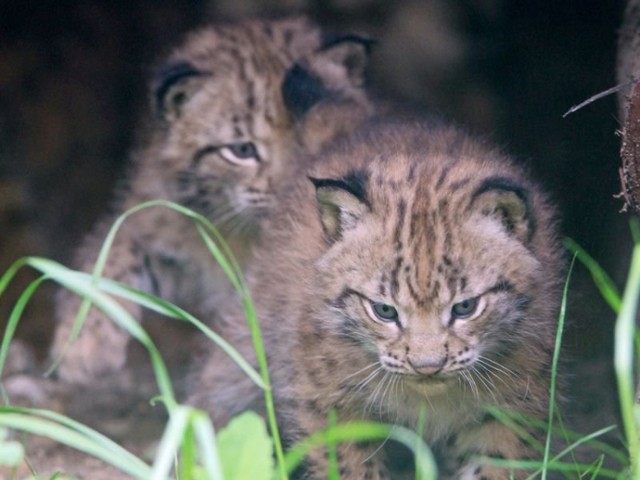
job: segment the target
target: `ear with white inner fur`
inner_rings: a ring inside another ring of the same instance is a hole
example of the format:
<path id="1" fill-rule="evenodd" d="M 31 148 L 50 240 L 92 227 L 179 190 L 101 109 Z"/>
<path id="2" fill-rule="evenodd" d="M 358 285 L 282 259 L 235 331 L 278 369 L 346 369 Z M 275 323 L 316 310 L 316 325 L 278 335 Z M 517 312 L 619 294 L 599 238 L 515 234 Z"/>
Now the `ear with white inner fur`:
<path id="1" fill-rule="evenodd" d="M 535 228 L 535 223 L 531 213 L 528 190 L 510 179 L 499 177 L 486 179 L 473 195 L 472 204 L 473 208 L 483 214 L 497 219 L 502 225 L 508 234 L 516 238 L 525 245 L 531 241 Z"/>
<path id="2" fill-rule="evenodd" d="M 200 82 L 194 81 L 209 74 L 198 70 L 195 67 L 187 62 L 174 62 L 164 66 L 157 71 L 152 82 L 152 89 L 155 111 L 157 116 L 168 121 L 172 121 L 180 117 L 184 105 L 200 87 Z"/>
<path id="3" fill-rule="evenodd" d="M 345 232 L 355 227 L 359 222 L 362 216 L 370 210 L 366 195 L 363 175 L 356 173 L 352 173 L 340 179 L 320 179 L 310 178 L 316 189 L 316 199 L 321 221 L 325 235 L 330 244 L 341 239 Z"/>

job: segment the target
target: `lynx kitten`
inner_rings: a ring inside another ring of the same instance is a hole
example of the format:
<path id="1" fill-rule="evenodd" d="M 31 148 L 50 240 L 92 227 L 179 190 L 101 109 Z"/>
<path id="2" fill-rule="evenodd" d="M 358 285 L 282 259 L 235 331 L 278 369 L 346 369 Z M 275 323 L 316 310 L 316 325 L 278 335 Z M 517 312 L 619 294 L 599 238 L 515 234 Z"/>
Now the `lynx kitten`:
<path id="1" fill-rule="evenodd" d="M 251 284 L 267 352 L 278 415 L 285 442 L 290 444 L 326 427 L 329 412 L 334 409 L 340 423 L 355 420 L 381 421 L 424 431 L 425 441 L 446 458 L 454 479 L 511 479 L 509 471 L 477 462 L 477 455 L 519 460 L 533 453 L 527 443 L 487 412 L 489 406 L 544 420 L 548 405 L 550 374 L 563 261 L 555 230 L 554 211 L 539 188 L 509 158 L 453 128 L 433 123 L 391 120 L 370 122 L 350 140 L 336 142 L 305 172 L 299 172 L 283 192 L 277 210 L 268 226 L 252 269 Z M 244 409 L 262 410 L 262 395 L 221 351 L 214 349 L 194 380 L 193 403 L 208 409 L 219 426 Z M 339 444 L 337 453 L 341 479 L 389 479 L 389 460 L 378 443 Z M 253 360 L 251 340 L 242 315 L 228 313 L 219 330 Z M 326 479 L 327 453 L 318 449 L 306 461 L 303 478 Z M 425 425 L 417 425 L 423 407 L 426 414 Z"/>
<path id="2" fill-rule="evenodd" d="M 188 36 L 185 43 L 170 56 L 153 81 L 151 92 L 155 115 L 150 124 L 147 140 L 133 156 L 132 169 L 119 195 L 116 214 L 147 200 L 167 199 L 191 208 L 208 217 L 222 232 L 243 268 L 251 259 L 250 248 L 258 233 L 263 219 L 275 205 L 275 194 L 308 142 L 311 149 L 319 148 L 326 138 L 303 138 L 299 130 L 308 111 L 324 98 L 334 98 L 366 108 L 367 103 L 362 88 L 368 43 L 352 36 L 327 38 L 304 17 L 274 21 L 249 20 L 243 23 L 207 27 Z M 136 214 L 126 221 L 116 240 L 103 275 L 176 302 L 194 314 L 210 313 L 227 294 L 227 279 L 215 264 L 190 220 L 166 209 L 154 208 Z M 64 381 L 87 383 L 104 373 L 120 369 L 125 364 L 128 335 L 100 312 L 94 309 L 75 343 L 69 349 L 58 372 Z M 69 336 L 80 301 L 72 294 L 63 290 L 58 297 L 57 316 L 60 320 L 51 353 L 54 358 L 60 355 Z M 115 215 L 102 221 L 77 254 L 77 263 L 82 270 L 90 270 Z M 140 308 L 131 304 L 127 306 L 136 319 L 141 317 Z"/>

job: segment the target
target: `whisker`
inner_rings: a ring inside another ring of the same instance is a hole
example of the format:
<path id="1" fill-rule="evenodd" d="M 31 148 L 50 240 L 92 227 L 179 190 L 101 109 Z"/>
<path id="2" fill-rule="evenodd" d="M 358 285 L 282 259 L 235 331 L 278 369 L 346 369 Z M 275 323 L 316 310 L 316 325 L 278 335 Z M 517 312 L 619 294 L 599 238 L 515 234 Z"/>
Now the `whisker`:
<path id="1" fill-rule="evenodd" d="M 517 374 L 515 372 L 504 365 L 489 358 L 484 356 L 480 356 L 478 360 L 484 365 L 494 370 L 502 373 L 509 378 L 514 380 L 518 378 Z"/>
<path id="2" fill-rule="evenodd" d="M 380 366 L 380 364 L 377 360 L 376 362 L 371 363 L 359 370 L 355 372 L 348 375 L 348 376 L 344 377 L 343 381 L 349 380 L 350 379 L 359 374 L 363 373 L 368 370 L 374 367 L 379 366 Z"/>
<path id="3" fill-rule="evenodd" d="M 517 378 L 515 373 L 509 369 L 491 360 L 484 357 L 479 357 L 476 362 L 481 367 L 480 370 L 490 377 L 500 381 L 505 387 L 510 388 L 517 385 L 516 377 Z"/>
<path id="4" fill-rule="evenodd" d="M 493 399 L 494 403 L 497 403 L 497 398 L 495 395 L 495 389 L 491 381 L 483 375 L 482 371 L 479 370 L 473 367 L 469 370 L 470 375 L 476 377 L 484 387 L 485 391 L 489 393 Z"/>
<path id="5" fill-rule="evenodd" d="M 373 414 L 373 411 L 376 405 L 378 405 L 378 413 L 381 413 L 382 407 L 381 403 L 378 402 L 378 398 L 383 389 L 383 387 L 386 383 L 388 379 L 389 372 L 383 369 L 383 375 L 381 380 L 377 383 L 372 392 L 367 402 L 367 405 L 364 411 Z"/>
<path id="6" fill-rule="evenodd" d="M 478 400 L 479 400 L 479 392 L 474 378 L 470 375 L 469 371 L 465 370 L 461 370 L 461 376 L 465 379 L 466 383 L 470 388 L 474 397 Z"/>
<path id="7" fill-rule="evenodd" d="M 360 391 L 361 391 L 383 370 L 382 366 L 379 365 L 377 368 L 366 377 L 357 384 L 355 390 L 359 392 Z"/>

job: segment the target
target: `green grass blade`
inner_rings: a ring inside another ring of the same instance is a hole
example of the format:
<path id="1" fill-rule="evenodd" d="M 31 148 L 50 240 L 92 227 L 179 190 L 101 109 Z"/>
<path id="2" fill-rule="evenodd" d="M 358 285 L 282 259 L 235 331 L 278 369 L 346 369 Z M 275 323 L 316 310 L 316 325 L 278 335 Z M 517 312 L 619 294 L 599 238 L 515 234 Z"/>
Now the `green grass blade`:
<path id="1" fill-rule="evenodd" d="M 535 450 L 540 453 L 544 453 L 544 445 L 533 435 L 529 432 L 529 427 L 535 426 L 531 419 L 522 416 L 493 406 L 487 406 L 486 411 L 506 426 Z"/>
<path id="2" fill-rule="evenodd" d="M 416 461 L 416 475 L 423 480 L 437 480 L 437 467 L 433 456 L 430 450 L 414 432 L 404 427 L 368 422 L 350 422 L 331 427 L 311 435 L 297 444 L 286 453 L 285 460 L 287 472 L 292 473 L 302 462 L 305 456 L 309 454 L 313 449 L 333 443 L 394 439 L 413 451 Z"/>
<path id="3" fill-rule="evenodd" d="M 15 261 L 0 278 L 0 296 L 2 295 L 12 280 L 20 269 L 26 265 L 26 258 L 22 258 Z"/>
<path id="4" fill-rule="evenodd" d="M 10 344 L 21 317 L 30 299 L 38 288 L 47 278 L 46 276 L 42 276 L 30 283 L 30 284 L 19 297 L 11 313 L 7 323 L 0 347 L 0 378 L 1 380 Z"/>
<path id="5" fill-rule="evenodd" d="M 91 282 L 87 282 L 73 271 L 51 260 L 35 257 L 30 257 L 26 259 L 29 265 L 75 293 L 88 299 L 94 305 L 115 321 L 138 341 L 144 345 L 150 355 L 159 390 L 167 407 L 171 411 L 177 404 L 166 366 L 157 348 L 141 326 L 120 304 L 102 292 Z"/>
<path id="6" fill-rule="evenodd" d="M 22 313 L 28 301 L 39 285 L 39 283 L 33 287 L 33 283 L 28 287 L 29 293 L 24 292 L 19 298 L 11 314 L 5 330 L 0 348 L 0 379 L 2 378 L 2 374 L 8 353 L 10 343 Z M 27 265 L 27 258 L 21 258 L 13 263 L 5 273 L 0 278 L 0 296 L 2 295 L 19 270 Z M 0 392 L 5 403 L 7 403 L 6 395 L 0 381 Z"/>
<path id="7" fill-rule="evenodd" d="M 173 469 L 175 461 L 187 427 L 189 419 L 189 411 L 188 407 L 179 406 L 173 409 L 173 410 L 160 442 L 149 480 L 164 480 L 169 477 L 170 473 Z"/>
<path id="8" fill-rule="evenodd" d="M 634 247 L 631 261 L 631 265 L 621 307 L 615 326 L 615 345 L 614 364 L 618 386 L 618 390 L 624 429 L 630 456 L 632 480 L 640 480 L 640 444 L 638 419 L 635 413 L 633 366 L 634 368 L 634 340 L 635 324 L 638 302 L 638 296 L 640 292 L 640 243 Z"/>
<path id="9" fill-rule="evenodd" d="M 620 311 L 622 300 L 619 292 L 613 281 L 609 276 L 591 256 L 576 242 L 570 238 L 566 238 L 564 242 L 566 248 L 573 253 L 590 272 L 594 282 L 602 296 L 609 305 L 612 310 L 617 313 Z"/>
<path id="10" fill-rule="evenodd" d="M 183 309 L 175 305 L 152 294 L 136 289 L 133 287 L 105 278 L 101 278 L 96 285 L 101 291 L 138 304 L 143 307 L 170 318 L 190 323 L 198 329 L 227 353 L 252 381 L 260 387 L 264 390 L 265 386 L 261 376 L 244 358 L 235 348 L 201 321 Z M 74 272 L 81 278 L 90 279 L 90 275 L 82 272 Z"/>
<path id="11" fill-rule="evenodd" d="M 172 209 L 193 219 L 203 240 L 228 277 L 233 286 L 240 294 L 251 332 L 260 372 L 264 391 L 268 423 L 274 439 L 274 449 L 279 467 L 281 480 L 286 480 L 286 473 L 284 467 L 284 454 L 280 439 L 271 389 L 266 356 L 262 343 L 260 330 L 253 305 L 242 272 L 229 247 L 213 224 L 201 215 L 177 204 L 162 200 L 157 200 L 141 204 L 129 210 L 119 217 L 112 227 L 104 243 L 97 260 L 93 275 L 96 282 L 104 267 L 108 253 L 115 237 L 117 231 L 127 217 L 145 208 L 156 207 L 163 207 Z M 216 242 L 213 242 L 207 233 L 215 236 Z"/>
<path id="12" fill-rule="evenodd" d="M 203 412 L 195 410 L 192 414 L 192 421 L 195 434 L 202 456 L 202 463 L 208 480 L 223 480 L 222 468 L 216 444 L 214 428 L 209 417 Z"/>
<path id="13" fill-rule="evenodd" d="M 556 465 L 562 458 L 576 450 L 581 445 L 590 443 L 594 439 L 607 433 L 617 428 L 615 425 L 611 425 L 590 434 L 582 437 L 577 440 L 557 454 L 547 462 L 543 462 L 542 466 L 526 479 L 531 480 L 535 478 L 551 465 Z M 577 465 L 577 461 L 570 464 Z M 604 459 L 604 455 L 599 455 Z"/>
<path id="14" fill-rule="evenodd" d="M 600 472 L 603 467 L 605 456 L 601 455 L 593 462 L 591 470 L 592 470 L 590 479 L 593 480 L 597 479 Z M 590 471 L 588 471 L 584 473 L 590 473 Z M 585 476 L 584 474 L 583 477 Z"/>
<path id="15" fill-rule="evenodd" d="M 182 448 L 183 455 L 179 458 L 183 477 L 190 478 L 191 473 L 195 471 L 196 452 L 195 445 L 197 444 L 208 480 L 223 480 L 223 475 L 217 452 L 212 424 L 204 412 L 182 405 L 175 408 L 171 415 L 169 422 L 163 434 L 149 480 L 162 480 L 167 479 L 174 466 L 178 453 Z"/>
<path id="16" fill-rule="evenodd" d="M 148 480 L 151 468 L 135 456 L 106 437 L 64 416 L 50 412 L 41 410 L 21 408 L 12 408 L 2 407 L 0 411 L 0 426 L 37 435 L 44 436 L 100 459 L 128 474 L 139 479 Z"/>
<path id="17" fill-rule="evenodd" d="M 243 294 L 243 304 L 245 311 L 245 315 L 252 335 L 253 345 L 260 372 L 265 386 L 264 392 L 267 421 L 273 438 L 274 446 L 274 451 L 276 458 L 278 470 L 278 477 L 282 480 L 286 480 L 287 476 L 284 451 L 282 445 L 275 411 L 275 407 L 268 368 L 268 364 L 262 340 L 261 332 L 252 300 L 248 294 Z"/>
<path id="18" fill-rule="evenodd" d="M 328 480 L 340 480 L 340 476 L 337 457 L 336 444 L 332 441 L 327 442 L 328 458 L 329 462 L 328 471 Z M 330 409 L 328 417 L 328 427 L 331 428 L 337 426 L 337 417 L 335 409 Z"/>
<path id="19" fill-rule="evenodd" d="M 532 470 L 540 468 L 540 461 L 532 460 L 510 460 L 487 457 L 477 457 L 478 461 L 490 465 L 494 465 L 503 468 L 525 470 Z M 591 465 L 585 464 L 563 463 L 551 463 L 548 468 L 553 471 L 569 473 L 573 473 L 576 468 L 584 472 L 590 469 Z M 601 477 L 605 478 L 620 479 L 620 473 L 614 470 L 602 468 L 599 473 Z"/>
<path id="20" fill-rule="evenodd" d="M 557 329 L 554 351 L 552 361 L 549 408 L 548 417 L 547 433 L 543 459 L 542 480 L 546 480 L 547 467 L 549 462 L 551 442 L 551 438 L 556 400 L 557 372 L 564 328 L 566 313 L 568 290 L 571 276 L 577 255 L 575 253 L 573 259 L 570 265 L 566 280 L 564 285 Z"/>
<path id="21" fill-rule="evenodd" d="M 280 438 L 271 388 L 267 361 L 262 340 L 261 332 L 252 300 L 241 270 L 235 261 L 226 243 L 214 227 L 205 219 L 201 219 L 198 230 L 205 243 L 214 257 L 224 270 L 236 290 L 240 295 L 248 325 L 251 333 L 253 345 L 263 384 L 267 419 L 274 443 L 274 450 L 278 467 L 278 477 L 282 480 L 286 480 L 287 476 L 284 463 L 284 453 Z M 218 243 L 214 243 L 207 234 L 209 232 L 213 233 Z M 219 243 L 226 254 L 225 256 L 218 247 Z M 225 261 L 225 257 L 231 260 L 229 264 Z"/>

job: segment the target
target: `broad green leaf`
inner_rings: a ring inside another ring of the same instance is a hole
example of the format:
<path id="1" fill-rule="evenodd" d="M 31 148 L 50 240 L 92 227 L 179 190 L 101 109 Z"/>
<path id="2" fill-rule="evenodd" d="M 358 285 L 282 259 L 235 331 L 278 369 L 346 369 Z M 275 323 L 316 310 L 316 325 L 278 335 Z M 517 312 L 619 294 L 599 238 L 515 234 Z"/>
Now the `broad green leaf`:
<path id="1" fill-rule="evenodd" d="M 252 480 L 269 478 L 274 467 L 273 456 L 273 443 L 268 434 L 264 420 L 254 412 L 245 412 L 231 421 L 226 428 L 220 431 L 217 436 L 218 448 L 222 464 L 224 480 Z"/>

